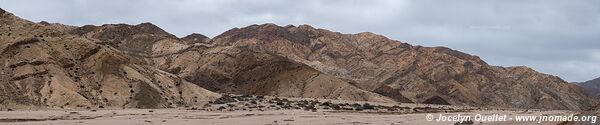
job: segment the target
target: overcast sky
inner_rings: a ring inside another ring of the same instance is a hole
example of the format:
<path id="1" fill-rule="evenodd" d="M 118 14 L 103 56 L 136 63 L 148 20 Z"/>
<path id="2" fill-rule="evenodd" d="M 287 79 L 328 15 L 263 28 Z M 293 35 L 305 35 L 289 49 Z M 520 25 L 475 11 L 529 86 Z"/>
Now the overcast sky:
<path id="1" fill-rule="evenodd" d="M 119 23 L 138 24 L 144 22 L 151 22 L 171 33 L 181 37 L 191 33 L 199 33 L 212 37 L 234 27 L 244 27 L 252 24 L 273 23 L 281 25 L 294 24 L 309 24 L 315 27 L 346 33 L 372 32 L 415 45 L 432 46 L 445 46 L 479 56 L 491 65 L 510 66 L 529 66 L 541 72 L 556 75 L 570 82 L 590 80 L 600 76 L 600 0 L 409 0 L 261 0 L 84 0 L 0 0 L 0 7 L 23 18 L 38 22 L 42 20 L 72 25 Z"/>

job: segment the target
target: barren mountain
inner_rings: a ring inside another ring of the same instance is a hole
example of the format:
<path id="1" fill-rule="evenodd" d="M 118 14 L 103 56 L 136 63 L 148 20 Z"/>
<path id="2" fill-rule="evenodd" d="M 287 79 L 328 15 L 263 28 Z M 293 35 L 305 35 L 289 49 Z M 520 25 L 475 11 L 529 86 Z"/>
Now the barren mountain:
<path id="1" fill-rule="evenodd" d="M 575 83 L 577 84 L 585 89 L 587 93 L 597 98 L 600 97 L 600 78 L 596 78 L 596 79 L 591 80 L 581 83 Z"/>
<path id="2" fill-rule="evenodd" d="M 218 98 L 219 94 L 214 93 L 188 82 L 177 76 L 157 69 L 141 60 L 136 59 L 113 47 L 99 44 L 98 40 L 89 39 L 66 33 L 51 26 L 35 23 L 21 19 L 12 14 L 0 9 L 0 51 L 0 65 L 1 69 L 0 82 L 0 108 L 20 108 L 53 107 L 71 108 L 78 107 L 100 108 L 109 107 L 154 108 L 194 105 L 202 105 L 213 99 Z"/>
<path id="3" fill-rule="evenodd" d="M 298 97 L 321 98 L 385 102 L 393 102 L 392 99 L 361 89 L 345 81 L 319 71 L 302 63 L 291 60 L 276 54 L 263 52 L 236 46 L 214 46 L 209 39 L 201 34 L 191 34 L 181 39 L 175 38 L 149 22 L 137 25 L 127 25 L 123 24 L 96 26 L 86 26 L 73 30 L 71 33 L 100 40 L 100 43 L 113 43 L 108 45 L 117 48 L 141 60 L 145 60 L 159 69 L 178 75 L 189 81 L 213 91 L 224 93 L 259 95 L 270 95 L 288 97 Z M 136 29 L 155 29 L 146 31 L 126 31 Z M 125 30 L 125 35 L 120 34 Z"/>
<path id="4" fill-rule="evenodd" d="M 3 46 L 10 46 L 5 51 L 20 51 L 1 55 L 6 67 L 26 67 L 30 66 L 51 67 L 51 63 L 15 62 L 15 59 L 28 58 L 44 59 L 55 63 L 55 68 L 46 72 L 62 72 L 64 79 L 73 81 L 64 84 L 75 85 L 68 91 L 78 92 L 74 96 L 93 98 L 84 100 L 98 100 L 98 98 L 120 98 L 114 105 L 124 105 L 128 107 L 151 107 L 147 105 L 141 106 L 136 101 L 144 98 L 139 93 L 146 92 L 152 94 L 144 94 L 148 100 L 142 104 L 152 104 L 156 107 L 191 105 L 213 99 L 219 95 L 203 89 L 204 88 L 215 92 L 250 95 L 267 95 L 288 97 L 319 98 L 381 102 L 408 102 L 497 107 L 556 109 L 586 109 L 597 102 L 585 94 L 582 88 L 568 83 L 558 77 L 540 73 L 528 67 L 502 67 L 489 65 L 478 57 L 443 47 L 429 47 L 415 46 L 371 33 L 345 34 L 314 28 L 308 25 L 294 26 L 279 26 L 272 24 L 254 25 L 242 28 L 234 28 L 212 39 L 200 34 L 192 34 L 180 39 L 148 22 L 136 25 L 118 24 L 109 24 L 98 26 L 89 25 L 67 30 L 62 30 L 22 20 L 8 14 L 3 14 L 1 32 L 12 34 L 19 33 L 25 35 L 17 38 L 32 38 L 51 42 L 29 42 L 2 35 Z M 114 85 L 110 91 L 118 91 L 117 94 L 95 94 L 100 96 L 93 96 L 99 89 L 95 82 Z M 41 57 L 30 55 L 15 55 L 27 52 L 41 53 L 49 56 Z M 36 45 L 28 48 L 38 48 L 34 51 L 24 51 L 20 47 L 31 44 Z M 12 87 L 15 81 L 3 80 L 2 87 Z M 11 68 L 7 78 L 19 76 Z M 38 74 L 31 72 L 29 76 L 43 76 L 47 73 Z M 39 37 L 44 34 L 54 34 L 49 36 Z M 30 89 L 33 94 L 39 89 Z M 12 94 L 1 94 L 7 98 Z M 131 95 L 128 88 L 134 88 Z M 127 88 L 127 83 L 135 83 Z M 19 30 L 13 27 L 24 27 Z M 28 81 L 20 84 L 32 83 Z"/>

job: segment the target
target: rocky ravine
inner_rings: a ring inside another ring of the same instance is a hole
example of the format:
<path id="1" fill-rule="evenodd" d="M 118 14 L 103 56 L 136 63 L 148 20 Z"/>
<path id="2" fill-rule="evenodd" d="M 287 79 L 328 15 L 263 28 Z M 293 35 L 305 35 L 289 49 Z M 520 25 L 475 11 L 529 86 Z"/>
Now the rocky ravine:
<path id="1" fill-rule="evenodd" d="M 64 35 L 84 40 L 91 45 L 99 46 L 124 58 L 122 62 L 139 67 L 140 72 L 160 72 L 191 86 L 197 85 L 210 90 L 222 93 L 310 98 L 319 98 L 381 102 L 408 102 L 518 108 L 568 109 L 585 109 L 596 102 L 586 95 L 580 87 L 569 84 L 555 76 L 539 73 L 527 67 L 505 67 L 491 66 L 477 57 L 444 47 L 427 47 L 415 46 L 371 33 L 343 34 L 305 25 L 284 27 L 271 24 L 257 25 L 232 29 L 212 39 L 199 34 L 192 34 L 183 38 L 178 38 L 150 23 L 143 23 L 138 25 L 110 24 L 99 26 L 91 25 L 68 29 L 56 24 L 44 28 L 63 27 L 54 32 L 65 31 Z M 156 77 L 141 73 L 139 77 L 150 79 Z M 150 80 L 149 85 L 170 83 L 159 83 L 155 80 Z M 114 76 L 120 78 L 129 76 L 120 74 Z M 173 90 L 170 94 L 178 95 L 177 90 Z M 171 89 L 183 88 L 175 86 Z M 216 96 L 204 96 L 207 98 Z"/>
<path id="2" fill-rule="evenodd" d="M 53 107 L 69 108 L 86 107 L 90 108 L 119 107 L 142 108 L 158 108 L 195 105 L 202 105 L 219 97 L 219 94 L 208 91 L 177 76 L 157 69 L 152 66 L 113 47 L 95 43 L 99 40 L 89 39 L 63 32 L 70 28 L 62 28 L 58 30 L 47 24 L 37 24 L 17 17 L 1 9 L 0 22 L 0 51 L 0 65 L 1 69 L 0 82 L 0 109 L 17 108 Z"/>

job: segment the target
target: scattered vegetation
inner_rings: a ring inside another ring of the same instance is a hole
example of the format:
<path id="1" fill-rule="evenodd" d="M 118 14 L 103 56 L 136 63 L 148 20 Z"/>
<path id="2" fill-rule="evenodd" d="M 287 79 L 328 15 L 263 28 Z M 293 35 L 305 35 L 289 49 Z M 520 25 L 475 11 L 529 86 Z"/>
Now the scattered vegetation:
<path id="1" fill-rule="evenodd" d="M 247 95 L 223 95 L 222 97 L 201 107 L 189 107 L 188 110 L 204 110 L 211 111 L 215 110 L 220 111 L 241 111 L 239 110 L 248 111 L 283 110 L 301 110 L 313 112 L 323 111 L 334 112 L 374 112 L 382 113 L 387 112 L 391 113 L 430 112 L 444 112 L 452 109 L 443 108 L 423 107 L 403 107 L 399 105 L 388 106 L 386 105 L 377 105 L 369 103 L 351 103 L 353 104 L 328 101 L 321 102 L 320 100 L 308 99 L 304 100 L 300 99 L 294 99 L 294 100 L 278 97 L 270 97 Z"/>

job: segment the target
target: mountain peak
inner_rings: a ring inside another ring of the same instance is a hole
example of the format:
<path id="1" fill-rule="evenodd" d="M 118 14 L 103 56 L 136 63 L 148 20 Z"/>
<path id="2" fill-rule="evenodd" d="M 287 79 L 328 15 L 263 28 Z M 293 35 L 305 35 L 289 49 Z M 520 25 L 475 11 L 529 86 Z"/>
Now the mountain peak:
<path id="1" fill-rule="evenodd" d="M 303 25 L 299 25 L 298 28 L 305 29 L 316 29 L 312 26 L 307 24 L 301 24 Z"/>
<path id="2" fill-rule="evenodd" d="M 256 39 L 261 42 L 265 42 L 267 43 L 282 40 L 290 42 L 299 43 L 305 45 L 310 44 L 310 38 L 318 37 L 321 31 L 318 31 L 311 27 L 306 25 L 301 28 L 295 27 L 297 26 L 289 25 L 284 27 L 271 23 L 266 23 L 260 25 L 256 24 L 241 28 L 234 28 L 223 33 L 212 39 L 220 42 L 215 42 L 219 45 L 230 45 L 239 40 L 248 39 Z M 215 40 L 217 39 L 229 39 L 227 40 Z"/>
<path id="3" fill-rule="evenodd" d="M 39 24 L 46 25 L 50 25 L 50 23 L 46 21 L 40 21 Z"/>
<path id="4" fill-rule="evenodd" d="M 278 24 L 270 23 L 266 23 L 262 24 L 259 24 L 261 25 L 256 24 L 241 28 L 241 29 L 250 30 L 266 31 L 281 30 L 285 29 L 285 27 L 277 25 Z"/>
<path id="5" fill-rule="evenodd" d="M 134 26 L 132 27 L 136 28 L 139 28 L 139 30 L 146 31 L 144 32 L 158 35 L 168 35 L 166 36 L 172 35 L 161 28 L 154 24 L 149 22 L 145 22 Z"/>
<path id="6" fill-rule="evenodd" d="M 135 26 L 142 27 L 152 28 L 157 29 L 155 28 L 160 29 L 159 27 L 154 24 L 150 22 L 143 22 L 145 23 L 141 23 Z"/>
<path id="7" fill-rule="evenodd" d="M 74 29 L 73 33 L 80 35 L 93 32 L 105 33 L 109 33 L 106 36 L 118 35 L 122 37 L 118 37 L 116 38 L 131 37 L 135 34 L 145 34 L 153 36 L 162 36 L 175 39 L 176 37 L 156 25 L 149 22 L 145 22 L 136 25 L 124 24 L 106 24 L 99 26 L 90 25 L 86 25 L 76 29 Z"/>
<path id="8" fill-rule="evenodd" d="M 210 40 L 211 39 L 206 36 L 201 34 L 195 33 L 191 33 L 193 34 L 190 34 L 180 39 L 182 40 L 188 43 L 188 44 L 201 43 L 206 43 L 210 41 Z"/>
<path id="9" fill-rule="evenodd" d="M 290 24 L 290 25 L 281 26 L 273 23 L 266 23 L 262 24 L 255 24 L 241 28 L 233 28 L 236 29 L 246 29 L 263 30 L 276 30 L 287 29 L 285 30 L 294 29 L 313 30 L 315 30 L 317 29 L 312 26 L 307 24 L 302 24 L 297 26 L 293 25 Z"/>
<path id="10" fill-rule="evenodd" d="M 278 25 L 273 23 L 265 23 L 258 26 L 265 27 L 282 27 Z"/>
<path id="11" fill-rule="evenodd" d="M 585 89 L 587 93 L 594 96 L 598 98 L 600 98 L 600 77 L 593 79 L 588 81 L 577 84 L 577 85 L 581 86 Z"/>
<path id="12" fill-rule="evenodd" d="M 45 21 L 41 21 L 37 24 L 39 24 L 56 29 L 60 31 L 67 32 L 69 32 L 78 27 L 74 26 L 68 25 L 57 23 L 52 23 Z"/>

